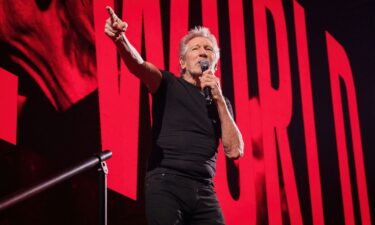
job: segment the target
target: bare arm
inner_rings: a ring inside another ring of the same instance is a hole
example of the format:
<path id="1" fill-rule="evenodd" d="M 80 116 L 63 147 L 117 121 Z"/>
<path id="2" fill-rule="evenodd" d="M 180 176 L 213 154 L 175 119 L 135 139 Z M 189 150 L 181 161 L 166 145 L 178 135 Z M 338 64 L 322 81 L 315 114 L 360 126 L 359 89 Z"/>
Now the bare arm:
<path id="1" fill-rule="evenodd" d="M 242 137 L 242 136 L 229 111 L 225 101 L 224 98 L 223 99 L 217 100 L 216 103 L 221 123 L 222 140 L 222 144 L 226 155 L 229 158 L 233 159 L 237 159 L 241 157 L 243 155 L 244 151 L 244 143 Z"/>
<path id="2" fill-rule="evenodd" d="M 211 87 L 212 96 L 216 104 L 221 124 L 222 142 L 223 147 L 225 153 L 227 157 L 233 159 L 237 159 L 241 157 L 244 153 L 244 143 L 240 131 L 234 121 L 229 111 L 225 100 L 222 94 L 220 83 L 219 79 L 213 75 L 212 71 L 206 71 L 200 79 L 202 90 L 206 86 Z"/>
<path id="3" fill-rule="evenodd" d="M 117 17 L 117 15 L 113 12 L 112 8 L 107 6 L 107 10 L 110 16 L 106 21 L 105 28 L 105 33 L 113 40 L 117 47 L 119 54 L 131 73 L 132 73 L 137 77 L 145 84 L 147 88 L 150 93 L 155 93 L 159 86 L 161 81 L 162 75 L 158 68 L 152 64 L 148 62 L 144 61 L 138 52 L 131 44 L 128 40 L 124 32 L 126 31 L 128 24 Z"/>

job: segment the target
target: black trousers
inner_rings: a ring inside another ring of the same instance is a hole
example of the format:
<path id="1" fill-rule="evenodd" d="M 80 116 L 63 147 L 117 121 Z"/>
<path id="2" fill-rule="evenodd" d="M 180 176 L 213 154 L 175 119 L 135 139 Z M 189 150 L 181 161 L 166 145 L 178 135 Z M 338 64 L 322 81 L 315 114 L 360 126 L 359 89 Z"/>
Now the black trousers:
<path id="1" fill-rule="evenodd" d="M 205 182 L 197 181 L 188 177 L 169 173 L 167 169 L 166 172 L 146 174 L 145 190 L 146 210 L 147 221 L 149 225 L 220 225 L 225 224 L 224 219 L 212 182 Z"/>

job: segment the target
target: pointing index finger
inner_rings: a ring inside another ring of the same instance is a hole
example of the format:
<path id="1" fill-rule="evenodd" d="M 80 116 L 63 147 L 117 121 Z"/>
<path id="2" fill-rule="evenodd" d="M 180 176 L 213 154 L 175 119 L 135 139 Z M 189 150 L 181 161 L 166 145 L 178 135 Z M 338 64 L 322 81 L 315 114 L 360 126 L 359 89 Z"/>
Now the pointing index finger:
<path id="1" fill-rule="evenodd" d="M 114 22 L 118 20 L 118 18 L 114 11 L 113 10 L 110 6 L 107 6 L 106 8 L 110 16 L 111 16 L 112 22 Z"/>

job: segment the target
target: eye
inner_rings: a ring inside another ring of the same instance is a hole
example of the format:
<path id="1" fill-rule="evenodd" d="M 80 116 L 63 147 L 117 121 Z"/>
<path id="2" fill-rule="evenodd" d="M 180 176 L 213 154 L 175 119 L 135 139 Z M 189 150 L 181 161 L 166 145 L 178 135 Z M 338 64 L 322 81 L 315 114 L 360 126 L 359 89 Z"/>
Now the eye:
<path id="1" fill-rule="evenodd" d="M 205 50 L 207 51 L 211 51 L 212 53 L 213 49 L 214 48 L 209 47 L 206 47 Z"/>

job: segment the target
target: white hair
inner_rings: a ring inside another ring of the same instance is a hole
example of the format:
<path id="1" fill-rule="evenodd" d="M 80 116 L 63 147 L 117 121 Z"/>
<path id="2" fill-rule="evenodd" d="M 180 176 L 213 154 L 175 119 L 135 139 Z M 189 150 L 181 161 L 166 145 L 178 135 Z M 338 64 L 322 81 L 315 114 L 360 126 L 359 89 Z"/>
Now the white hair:
<path id="1" fill-rule="evenodd" d="M 197 37 L 203 37 L 208 39 L 213 45 L 213 51 L 214 55 L 213 64 L 216 67 L 220 57 L 220 50 L 218 46 L 217 41 L 215 37 L 210 31 L 207 27 L 197 26 L 196 27 L 192 29 L 181 39 L 179 47 L 179 60 L 184 59 L 187 52 L 187 45 L 189 41 Z M 182 74 L 185 71 L 181 71 Z"/>

